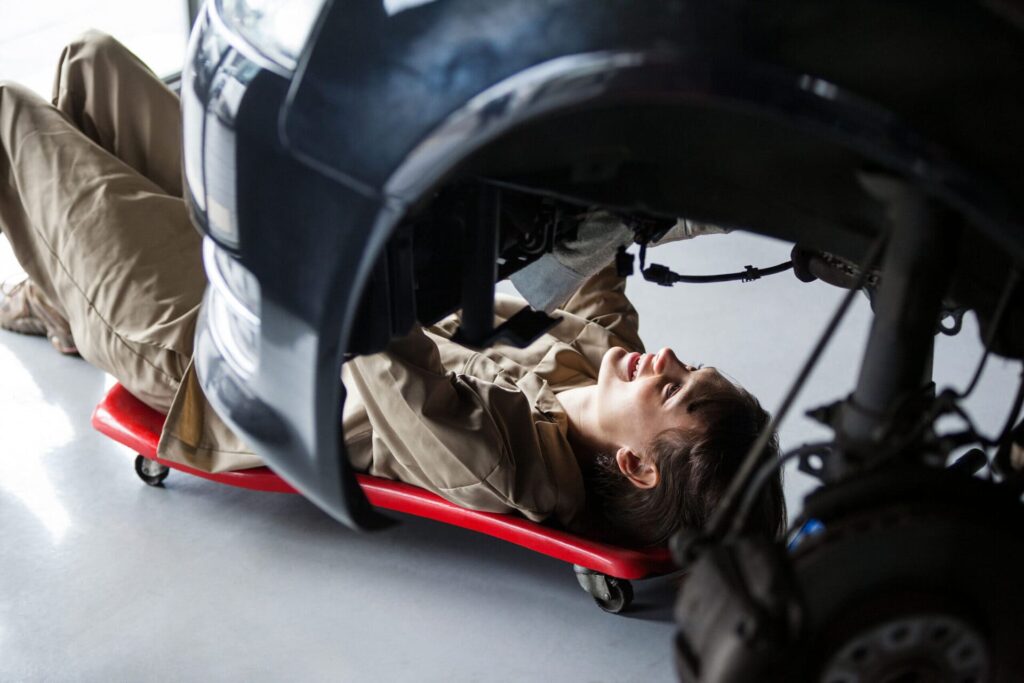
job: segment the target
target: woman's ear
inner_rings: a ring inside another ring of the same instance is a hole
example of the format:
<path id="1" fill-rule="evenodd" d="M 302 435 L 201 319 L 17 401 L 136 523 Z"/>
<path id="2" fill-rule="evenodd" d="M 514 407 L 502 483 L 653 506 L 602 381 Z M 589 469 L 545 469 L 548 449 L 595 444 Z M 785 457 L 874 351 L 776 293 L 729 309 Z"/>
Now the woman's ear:
<path id="1" fill-rule="evenodd" d="M 635 486 L 642 489 L 652 489 L 660 483 L 660 472 L 656 464 L 649 458 L 643 457 L 626 447 L 622 447 L 616 453 L 615 459 L 619 469 L 626 478 Z"/>

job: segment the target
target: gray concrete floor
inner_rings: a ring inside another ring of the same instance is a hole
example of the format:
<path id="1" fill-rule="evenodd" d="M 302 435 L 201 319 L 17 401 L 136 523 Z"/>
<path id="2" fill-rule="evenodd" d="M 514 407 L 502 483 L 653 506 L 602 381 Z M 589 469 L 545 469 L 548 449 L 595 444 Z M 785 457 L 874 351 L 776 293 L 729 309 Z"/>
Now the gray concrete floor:
<path id="1" fill-rule="evenodd" d="M 637 581 L 636 609 L 623 617 L 603 614 L 577 586 L 569 566 L 480 535 L 409 517 L 383 534 L 361 535 L 347 531 L 300 497 L 241 491 L 172 472 L 163 490 L 143 486 L 132 470 L 132 453 L 91 430 L 88 416 L 111 380 L 79 359 L 59 357 L 44 340 L 0 332 L 0 681 L 140 681 L 144 680 L 453 681 L 673 681 L 671 655 L 673 580 Z M 659 288 L 634 279 L 628 290 L 641 313 L 642 331 L 650 349 L 671 344 L 683 360 L 722 367 L 774 409 L 842 292 L 817 283 L 806 286 L 787 273 L 756 283 Z M 869 321 L 867 301 L 860 299 L 781 431 L 784 448 L 825 435 L 801 411 L 841 397 L 851 390 Z M 738 233 L 653 250 L 651 258 L 685 272 L 718 272 L 786 260 L 789 245 Z M 993 432 L 1003 419 L 1016 385 L 1017 365 L 994 358 L 968 407 L 982 428 Z M 972 321 L 958 338 L 940 338 L 935 369 L 939 384 L 965 385 L 981 350 Z M 792 513 L 811 484 L 804 476 L 788 472 L 787 495 Z M 0 239 L 0 274 L 14 270 L 10 254 Z"/>

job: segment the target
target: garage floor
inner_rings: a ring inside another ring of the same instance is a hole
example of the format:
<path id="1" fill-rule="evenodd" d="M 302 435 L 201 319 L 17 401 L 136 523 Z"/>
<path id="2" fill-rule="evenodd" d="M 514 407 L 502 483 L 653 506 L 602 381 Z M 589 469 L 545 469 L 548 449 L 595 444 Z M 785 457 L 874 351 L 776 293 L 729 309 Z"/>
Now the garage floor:
<path id="1" fill-rule="evenodd" d="M 123 681 L 161 680 L 434 681 L 673 681 L 671 654 L 673 579 L 637 582 L 635 610 L 621 617 L 603 614 L 577 586 L 570 567 L 492 539 L 434 523 L 405 518 L 392 530 L 373 535 L 352 534 L 300 497 L 242 491 L 173 473 L 162 490 L 143 486 L 132 470 L 132 453 L 90 430 L 88 415 L 111 381 L 81 360 L 57 356 L 44 340 L 0 332 L 0 680 Z M 642 331 L 652 351 L 671 343 L 682 360 L 723 367 L 774 409 L 842 292 L 818 283 L 805 285 L 786 273 L 758 283 L 662 288 L 632 280 L 629 292 L 641 313 Z M 842 397 L 852 388 L 870 316 L 866 300 L 860 299 L 781 432 L 784 448 L 825 435 L 802 414 L 803 409 Z M 711 237 L 654 251 L 651 258 L 685 272 L 703 273 L 739 270 L 744 264 L 769 265 L 787 259 L 789 245 L 748 235 Z M 1016 388 L 1017 366 L 994 358 L 969 406 L 983 430 L 995 431 Z M 940 338 L 935 373 L 940 384 L 965 385 L 981 350 L 970 320 L 959 338 Z M 811 482 L 790 472 L 786 491 L 793 514 Z M 1 243 L 0 274 L 15 269 L 6 244 Z"/>

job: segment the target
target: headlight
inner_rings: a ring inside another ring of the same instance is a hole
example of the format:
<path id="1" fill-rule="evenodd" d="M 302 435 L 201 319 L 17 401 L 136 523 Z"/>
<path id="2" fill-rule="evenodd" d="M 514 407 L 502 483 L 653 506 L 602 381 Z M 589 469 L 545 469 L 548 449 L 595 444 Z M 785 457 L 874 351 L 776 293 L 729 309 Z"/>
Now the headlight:
<path id="1" fill-rule="evenodd" d="M 211 285 L 207 288 L 199 320 L 200 328 L 208 331 L 221 358 L 228 363 L 241 378 L 250 378 L 256 369 L 259 350 L 259 328 L 237 312 L 223 292 Z"/>
<path id="2" fill-rule="evenodd" d="M 290 71 L 295 69 L 298 58 L 323 7 L 325 0 L 217 0 L 218 13 L 225 23 L 265 56 Z"/>
<path id="3" fill-rule="evenodd" d="M 260 292 L 259 284 L 254 275 L 227 252 L 208 237 L 203 239 L 203 259 L 207 277 L 211 283 L 229 297 L 234 308 L 239 309 L 239 315 L 253 318 L 257 323 L 259 318 Z"/>
<path id="4" fill-rule="evenodd" d="M 221 355 L 243 376 L 249 376 L 255 369 L 259 352 L 260 302 L 259 284 L 251 273 L 210 239 L 205 237 L 203 251 L 205 268 L 210 284 L 207 290 L 202 323 L 208 329 Z"/>

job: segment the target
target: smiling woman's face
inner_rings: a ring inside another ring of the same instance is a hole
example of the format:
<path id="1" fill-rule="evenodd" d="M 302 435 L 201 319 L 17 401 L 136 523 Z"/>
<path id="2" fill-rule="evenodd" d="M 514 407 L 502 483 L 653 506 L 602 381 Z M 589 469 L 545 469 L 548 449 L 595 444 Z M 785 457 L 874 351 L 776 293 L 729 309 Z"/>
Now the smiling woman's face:
<path id="1" fill-rule="evenodd" d="M 618 446 L 640 453 L 656 435 L 667 429 L 676 428 L 688 429 L 699 425 L 699 412 L 694 411 L 695 404 L 712 390 L 718 391 L 735 387 L 714 368 L 698 368 L 679 361 L 671 349 L 663 348 L 656 354 L 631 353 L 620 347 L 613 347 L 604 354 L 599 372 L 596 403 L 598 425 L 607 439 Z"/>

